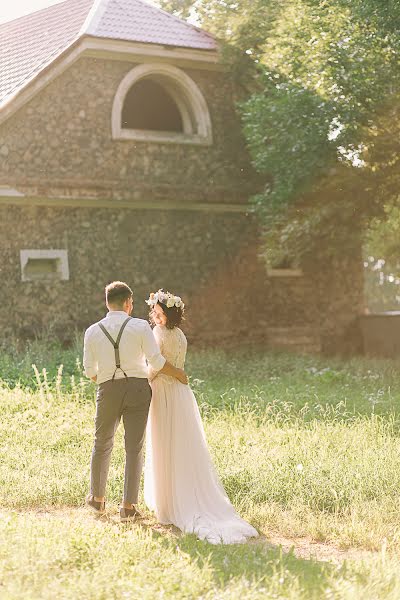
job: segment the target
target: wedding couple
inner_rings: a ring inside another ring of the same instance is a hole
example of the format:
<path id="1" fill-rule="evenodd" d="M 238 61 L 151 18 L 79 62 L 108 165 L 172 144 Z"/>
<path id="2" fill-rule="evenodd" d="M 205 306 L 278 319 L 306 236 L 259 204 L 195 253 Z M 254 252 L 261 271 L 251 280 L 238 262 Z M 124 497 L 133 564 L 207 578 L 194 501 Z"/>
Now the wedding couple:
<path id="1" fill-rule="evenodd" d="M 223 488 L 211 460 L 198 407 L 184 370 L 187 341 L 179 326 L 183 318 L 184 304 L 180 298 L 162 290 L 151 294 L 147 302 L 151 309 L 150 319 L 154 327 L 153 331 L 148 322 L 130 316 L 133 310 L 133 292 L 126 283 L 115 281 L 105 288 L 105 297 L 108 313 L 105 318 L 86 329 L 84 345 L 84 366 L 86 375 L 98 384 L 95 424 L 95 437 L 91 463 L 91 489 L 86 504 L 99 515 L 105 513 L 105 491 L 115 432 L 122 417 L 125 433 L 125 450 L 126 454 L 124 492 L 120 513 L 121 522 L 141 516 L 136 507 L 143 463 L 142 452 L 147 426 L 147 439 L 144 492 L 146 505 L 154 511 L 159 522 L 165 524 L 173 524 L 186 533 L 192 533 L 213 544 L 240 543 L 258 535 L 257 531 L 237 514 Z"/>

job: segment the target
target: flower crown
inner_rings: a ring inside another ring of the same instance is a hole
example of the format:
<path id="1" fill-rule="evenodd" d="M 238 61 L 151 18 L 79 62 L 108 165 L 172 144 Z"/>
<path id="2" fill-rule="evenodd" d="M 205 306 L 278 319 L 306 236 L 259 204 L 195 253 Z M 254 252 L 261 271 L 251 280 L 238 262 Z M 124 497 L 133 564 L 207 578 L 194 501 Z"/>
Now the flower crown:
<path id="1" fill-rule="evenodd" d="M 175 307 L 183 309 L 184 308 L 184 304 L 181 298 L 172 294 L 168 292 L 165 292 L 161 289 L 154 293 L 150 293 L 149 299 L 145 301 L 149 306 L 153 307 L 159 302 L 166 305 L 168 309 L 175 306 Z"/>

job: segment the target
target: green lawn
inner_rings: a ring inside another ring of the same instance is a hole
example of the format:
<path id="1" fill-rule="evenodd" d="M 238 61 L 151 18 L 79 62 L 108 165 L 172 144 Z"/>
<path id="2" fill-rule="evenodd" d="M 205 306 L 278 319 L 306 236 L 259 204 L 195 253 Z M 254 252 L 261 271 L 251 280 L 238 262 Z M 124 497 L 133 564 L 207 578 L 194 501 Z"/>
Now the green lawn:
<path id="1" fill-rule="evenodd" d="M 78 346 L 64 351 L 55 343 L 35 342 L 23 348 L 2 349 L 0 361 L 0 508 L 0 597 L 37 599 L 188 598 L 286 598 L 296 600 L 305 598 L 400 599 L 400 437 L 400 364 L 392 361 L 343 360 L 278 354 L 192 350 L 186 365 L 202 412 L 210 448 L 226 490 L 240 513 L 261 531 L 262 539 L 242 546 L 213 547 L 190 536 L 181 536 L 174 528 L 160 528 L 143 505 L 144 519 L 141 524 L 122 526 L 116 517 L 123 481 L 122 430 L 117 436 L 107 491 L 109 514 L 107 519 L 96 521 L 81 508 L 87 491 L 92 440 L 95 388 L 82 377 Z M 277 534 L 290 538 L 305 537 L 341 548 L 369 550 L 375 554 L 339 564 L 300 559 L 267 542 Z"/>

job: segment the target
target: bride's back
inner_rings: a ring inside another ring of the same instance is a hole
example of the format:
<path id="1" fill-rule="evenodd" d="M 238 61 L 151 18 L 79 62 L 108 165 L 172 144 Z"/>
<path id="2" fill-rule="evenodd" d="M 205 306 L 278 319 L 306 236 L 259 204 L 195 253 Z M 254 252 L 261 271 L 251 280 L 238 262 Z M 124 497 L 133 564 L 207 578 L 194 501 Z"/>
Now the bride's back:
<path id="1" fill-rule="evenodd" d="M 166 359 L 170 363 L 175 367 L 183 369 L 185 362 L 187 347 L 187 341 L 186 337 L 180 328 L 176 327 L 172 329 L 168 329 L 166 326 L 156 325 L 153 330 L 157 342 L 160 348 L 162 354 Z"/>

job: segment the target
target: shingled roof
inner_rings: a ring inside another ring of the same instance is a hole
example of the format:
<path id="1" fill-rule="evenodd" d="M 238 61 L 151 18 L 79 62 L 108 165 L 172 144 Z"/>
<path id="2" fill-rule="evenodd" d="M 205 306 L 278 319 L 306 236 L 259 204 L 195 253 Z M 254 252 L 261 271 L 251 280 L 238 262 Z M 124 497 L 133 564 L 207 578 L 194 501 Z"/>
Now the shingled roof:
<path id="1" fill-rule="evenodd" d="M 0 25 L 0 105 L 20 91 L 45 68 L 80 38 L 89 37 L 155 44 L 209 51 L 214 51 L 218 48 L 215 39 L 209 34 L 186 22 L 142 0 L 66 0 L 61 3 Z"/>

